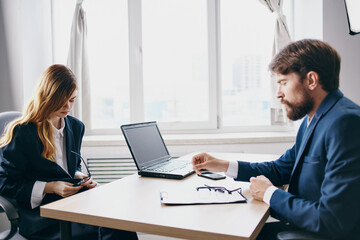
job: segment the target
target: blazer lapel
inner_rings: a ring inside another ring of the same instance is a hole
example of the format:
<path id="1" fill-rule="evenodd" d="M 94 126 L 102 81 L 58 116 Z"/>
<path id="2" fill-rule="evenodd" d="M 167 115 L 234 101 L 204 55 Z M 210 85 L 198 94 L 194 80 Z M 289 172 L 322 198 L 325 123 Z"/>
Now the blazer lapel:
<path id="1" fill-rule="evenodd" d="M 311 136 L 312 135 L 315 128 L 315 127 L 322 116 L 322 114 L 318 116 L 314 115 L 314 119 L 310 122 L 310 124 L 306 129 L 302 140 L 300 145 L 298 153 L 296 156 L 296 158 L 293 170 L 292 171 L 291 176 L 293 175 L 299 163 L 302 158 L 302 156 L 307 145 Z"/>
<path id="2" fill-rule="evenodd" d="M 306 147 L 309 142 L 309 140 L 313 133 L 317 124 L 322 117 L 322 116 L 326 114 L 339 99 L 343 96 L 342 92 L 338 89 L 331 91 L 325 98 L 314 115 L 312 120 L 310 124 L 305 131 L 302 141 L 301 141 L 298 153 L 297 152 L 295 163 L 291 174 L 290 183 L 296 170 L 299 165 L 299 164 L 303 158 L 304 151 Z"/>
<path id="3" fill-rule="evenodd" d="M 74 146 L 74 137 L 72 128 L 67 118 L 65 118 L 65 129 L 66 149 L 66 153 L 68 170 L 69 174 L 73 177 L 74 177 L 76 168 L 76 161 L 72 161 L 72 160 L 75 156 L 71 153 L 72 149 L 73 151 L 72 146 Z"/>

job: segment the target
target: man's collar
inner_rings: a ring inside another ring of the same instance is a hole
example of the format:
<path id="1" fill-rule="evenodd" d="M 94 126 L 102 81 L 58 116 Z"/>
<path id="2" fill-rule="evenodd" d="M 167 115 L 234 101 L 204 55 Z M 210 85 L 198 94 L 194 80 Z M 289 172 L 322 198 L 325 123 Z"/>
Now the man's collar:
<path id="1" fill-rule="evenodd" d="M 317 118 L 327 113 L 330 109 L 338 100 L 344 96 L 342 92 L 338 89 L 333 89 L 335 90 L 330 91 L 323 101 L 322 102 L 319 107 L 316 111 L 313 117 Z"/>
<path id="2" fill-rule="evenodd" d="M 310 118 L 308 114 L 307 117 L 307 126 L 309 126 L 311 122 L 314 118 L 316 119 L 320 117 L 322 115 L 326 114 L 330 109 L 340 98 L 344 96 L 342 92 L 338 89 L 335 89 L 328 93 L 328 94 L 324 99 L 316 111 L 314 115 Z"/>

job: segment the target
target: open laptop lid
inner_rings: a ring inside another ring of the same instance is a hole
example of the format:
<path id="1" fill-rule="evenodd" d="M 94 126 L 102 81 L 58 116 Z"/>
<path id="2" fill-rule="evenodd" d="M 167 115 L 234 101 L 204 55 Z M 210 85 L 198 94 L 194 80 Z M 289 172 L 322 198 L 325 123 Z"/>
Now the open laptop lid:
<path id="1" fill-rule="evenodd" d="M 153 165 L 167 160 L 171 158 L 155 121 L 149 122 L 122 125 L 121 128 L 126 141 L 137 167 L 139 171 L 140 170 Z"/>

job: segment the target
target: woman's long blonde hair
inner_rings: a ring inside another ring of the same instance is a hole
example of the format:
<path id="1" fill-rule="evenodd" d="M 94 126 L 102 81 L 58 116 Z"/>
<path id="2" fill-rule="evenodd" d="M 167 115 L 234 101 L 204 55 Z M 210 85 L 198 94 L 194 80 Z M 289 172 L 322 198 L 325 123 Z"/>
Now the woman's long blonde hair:
<path id="1" fill-rule="evenodd" d="M 77 89 L 76 78 L 72 71 L 64 65 L 56 64 L 46 69 L 46 71 L 41 75 L 33 96 L 24 111 L 22 116 L 9 123 L 6 128 L 3 135 L 0 140 L 0 146 L 1 148 L 10 143 L 13 137 L 13 133 L 16 126 L 24 124 L 32 123 L 36 124 L 38 135 L 43 145 L 43 150 L 42 155 L 43 157 L 53 161 L 55 160 L 55 148 L 52 127 L 49 118 L 51 114 L 61 109 L 70 98 L 74 91 Z"/>

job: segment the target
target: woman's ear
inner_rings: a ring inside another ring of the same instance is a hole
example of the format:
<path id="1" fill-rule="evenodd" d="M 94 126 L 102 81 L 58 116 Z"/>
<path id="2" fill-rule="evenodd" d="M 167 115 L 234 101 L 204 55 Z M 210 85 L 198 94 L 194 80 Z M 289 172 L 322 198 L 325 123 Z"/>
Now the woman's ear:
<path id="1" fill-rule="evenodd" d="M 319 77 L 318 73 L 314 72 L 315 71 L 311 71 L 307 73 L 307 86 L 309 90 L 314 90 L 319 84 Z"/>

